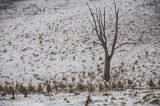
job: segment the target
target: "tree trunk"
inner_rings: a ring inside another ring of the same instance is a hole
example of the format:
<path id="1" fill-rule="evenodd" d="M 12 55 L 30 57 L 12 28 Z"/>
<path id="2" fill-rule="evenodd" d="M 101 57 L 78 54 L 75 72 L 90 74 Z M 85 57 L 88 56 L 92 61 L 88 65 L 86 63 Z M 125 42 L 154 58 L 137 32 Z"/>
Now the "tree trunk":
<path id="1" fill-rule="evenodd" d="M 105 49 L 105 59 L 104 72 L 104 78 L 108 83 L 110 79 L 110 59 L 106 52 L 107 52 Z"/>
<path id="2" fill-rule="evenodd" d="M 91 24 L 93 27 L 100 42 L 100 43 L 103 47 L 105 52 L 105 56 L 104 71 L 104 79 L 108 82 L 110 79 L 110 62 L 115 50 L 115 46 L 117 41 L 118 33 L 118 19 L 119 9 L 117 9 L 116 4 L 114 1 L 115 9 L 115 15 L 116 19 L 115 26 L 115 31 L 112 47 L 111 52 L 109 55 L 108 50 L 107 44 L 108 38 L 105 32 L 106 28 L 105 19 L 106 19 L 105 16 L 105 7 L 104 9 L 104 13 L 101 12 L 103 11 L 99 8 L 98 10 L 96 7 L 96 11 L 95 15 L 94 13 L 90 7 L 88 3 L 87 4 L 89 8 L 91 15 L 93 19 L 93 25 L 91 22 Z"/>

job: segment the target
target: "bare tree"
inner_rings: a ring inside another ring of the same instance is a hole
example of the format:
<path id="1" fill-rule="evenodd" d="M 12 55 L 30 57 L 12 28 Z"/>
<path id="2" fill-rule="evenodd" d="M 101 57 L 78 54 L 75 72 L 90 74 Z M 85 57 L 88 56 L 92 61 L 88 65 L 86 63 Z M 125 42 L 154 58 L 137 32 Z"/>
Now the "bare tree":
<path id="1" fill-rule="evenodd" d="M 108 51 L 107 42 L 106 29 L 105 31 L 106 27 L 106 19 L 105 14 L 106 16 L 105 7 L 103 11 L 101 9 L 97 9 L 96 7 L 96 13 L 93 13 L 93 12 L 90 6 L 87 4 L 89 8 L 91 15 L 93 19 L 93 23 L 91 23 L 92 27 L 93 27 L 100 42 L 100 46 L 101 44 L 103 48 L 105 53 L 105 57 L 104 70 L 104 79 L 107 81 L 111 80 L 110 79 L 110 66 L 111 60 L 113 56 L 115 49 L 119 48 L 121 46 L 125 44 L 120 45 L 116 47 L 115 46 L 117 41 L 118 31 L 118 22 L 119 16 L 118 18 L 119 13 L 119 9 L 117 9 L 116 5 L 114 2 L 115 12 L 115 19 L 116 17 L 115 24 L 115 30 L 113 42 L 110 54 Z"/>

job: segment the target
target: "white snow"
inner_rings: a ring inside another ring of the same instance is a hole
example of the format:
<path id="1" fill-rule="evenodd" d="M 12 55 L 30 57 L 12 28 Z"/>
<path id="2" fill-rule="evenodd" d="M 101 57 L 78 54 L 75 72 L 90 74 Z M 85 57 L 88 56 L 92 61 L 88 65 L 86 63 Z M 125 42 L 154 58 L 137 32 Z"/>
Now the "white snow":
<path id="1" fill-rule="evenodd" d="M 138 90 L 117 92 L 111 92 L 111 96 L 102 96 L 102 94 L 96 92 L 92 94 L 93 104 L 91 102 L 90 106 L 113 105 L 127 106 L 140 105 L 149 105 L 142 100 L 142 99 L 148 86 L 147 87 L 147 82 L 151 77 L 156 83 L 160 78 L 160 22 L 159 18 L 160 14 L 154 7 L 149 5 L 150 2 L 145 0 L 23 0 L 18 2 L 11 2 L 9 6 L 5 9 L 0 9 L 0 84 L 4 84 L 4 80 L 12 80 L 27 84 L 32 80 L 33 83 L 41 82 L 35 75 L 43 79 L 52 79 L 57 73 L 60 80 L 64 73 L 70 81 L 72 77 L 78 78 L 80 72 L 83 71 L 89 72 L 97 69 L 97 64 L 100 64 L 101 69 L 103 70 L 104 54 L 103 48 L 99 45 L 94 46 L 92 42 L 98 40 L 92 27 L 89 21 L 92 21 L 86 2 L 94 9 L 96 7 L 106 7 L 107 17 L 106 23 L 107 27 L 106 31 L 109 39 L 113 39 L 114 29 L 114 9 L 113 2 L 115 1 L 120 9 L 119 27 L 120 27 L 118 40 L 116 46 L 126 42 L 130 42 L 137 43 L 134 45 L 125 45 L 116 50 L 111 62 L 112 76 L 118 74 L 117 79 L 132 79 L 137 85 L 137 88 L 143 88 L 143 90 Z M 16 100 L 4 100 L 7 99 L 11 99 L 9 94 L 3 101 L 3 97 L 0 97 L 0 106 L 37 106 L 35 105 L 44 106 L 69 106 L 73 105 L 80 106 L 84 105 L 88 92 L 84 92 L 77 96 L 71 93 L 65 93 L 53 94 L 51 102 L 50 97 L 37 94 L 29 95 L 29 97 L 25 98 L 21 94 L 16 95 Z M 160 97 L 160 90 L 153 90 L 153 95 Z M 124 63 L 123 73 L 118 67 L 122 62 Z M 143 35 L 143 44 L 138 42 L 138 38 Z M 111 48 L 112 40 L 108 40 L 109 51 Z M 133 94 L 138 92 L 137 97 L 131 97 L 129 93 Z M 101 79 L 102 73 L 98 74 L 96 79 Z M 1 2 L 0 7 L 7 5 L 9 5 Z M 64 100 L 65 97 L 70 101 L 68 104 Z M 156 8 L 160 7 L 159 1 Z M 112 96 L 117 100 L 111 100 Z M 142 102 L 135 104 L 135 103 L 140 100 Z M 137 59 L 138 64 L 134 64 Z M 135 70 L 131 70 L 134 66 Z M 89 80 L 88 76 L 85 80 Z M 138 86 L 140 82 L 142 86 Z M 118 98 L 124 98 L 122 100 Z M 125 104 L 121 103 L 125 101 Z"/>

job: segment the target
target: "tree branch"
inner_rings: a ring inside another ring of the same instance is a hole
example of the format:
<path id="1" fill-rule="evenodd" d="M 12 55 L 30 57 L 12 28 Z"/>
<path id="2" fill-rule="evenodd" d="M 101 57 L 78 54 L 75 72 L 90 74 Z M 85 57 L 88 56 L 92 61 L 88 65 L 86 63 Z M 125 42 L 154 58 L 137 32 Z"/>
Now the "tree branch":
<path id="1" fill-rule="evenodd" d="M 101 44 L 105 50 L 107 55 L 109 56 L 107 45 L 107 38 L 105 34 L 106 25 L 105 22 L 105 9 L 104 7 L 104 12 L 102 15 L 102 10 L 101 9 L 97 9 L 96 7 L 96 12 L 94 15 L 92 10 L 88 3 L 86 3 L 90 11 L 91 15 L 93 19 L 93 25 L 91 22 L 91 24 L 95 31 L 97 36 L 98 36 L 99 40 L 100 40 Z"/>
<path id="2" fill-rule="evenodd" d="M 119 46 L 115 47 L 114 51 L 115 50 L 119 48 L 124 45 L 129 44 L 135 44 L 133 43 L 125 42 L 127 43 L 120 44 Z"/>
<path id="3" fill-rule="evenodd" d="M 104 40 L 102 35 L 103 35 L 101 23 L 101 15 L 99 14 L 97 14 L 101 12 L 100 8 L 99 11 L 98 13 L 98 11 L 96 7 L 96 14 L 97 20 L 96 20 L 98 25 L 99 31 L 98 29 L 99 35 L 99 36 L 102 40 L 102 43 L 104 43 Z"/>
<path id="4" fill-rule="evenodd" d="M 118 18 L 119 10 L 120 9 L 116 10 L 116 4 L 114 2 L 115 6 L 115 13 L 116 17 L 115 28 L 115 32 L 114 39 L 111 52 L 110 57 L 109 55 L 110 59 L 111 59 L 114 53 L 116 41 L 117 41 L 118 31 Z"/>
<path id="5" fill-rule="evenodd" d="M 101 16 L 99 14 L 99 18 L 97 18 L 98 23 L 99 27 L 99 34 L 104 44 L 104 40 L 102 35 L 103 35 L 101 22 Z M 98 17 L 98 14 L 97 15 Z"/>
<path id="6" fill-rule="evenodd" d="M 102 33 L 102 37 L 104 41 L 104 43 L 106 43 L 105 30 L 105 26 L 104 28 L 105 22 L 103 20 L 102 16 L 103 16 L 101 12 L 101 9 L 100 11 L 100 24 L 102 31 L 101 29 Z"/>
<path id="7" fill-rule="evenodd" d="M 102 43 L 100 43 L 93 41 L 94 42 L 90 42 L 92 43 L 100 45 L 102 45 Z"/>
<path id="8" fill-rule="evenodd" d="M 104 25 L 103 31 L 104 29 L 103 33 L 104 31 L 104 38 L 107 45 L 107 39 L 105 33 L 106 24 L 105 23 L 105 6 L 104 8 L 104 21 L 103 19 L 104 23 L 103 21 Z"/>
<path id="9" fill-rule="evenodd" d="M 103 40 L 99 34 L 99 32 L 97 26 L 96 20 L 94 15 L 88 3 L 86 3 L 90 11 L 91 15 L 93 19 L 94 24 L 94 28 L 96 32 L 96 34 L 101 42 L 103 43 Z M 97 19 L 97 21 L 98 21 L 98 20 Z"/>

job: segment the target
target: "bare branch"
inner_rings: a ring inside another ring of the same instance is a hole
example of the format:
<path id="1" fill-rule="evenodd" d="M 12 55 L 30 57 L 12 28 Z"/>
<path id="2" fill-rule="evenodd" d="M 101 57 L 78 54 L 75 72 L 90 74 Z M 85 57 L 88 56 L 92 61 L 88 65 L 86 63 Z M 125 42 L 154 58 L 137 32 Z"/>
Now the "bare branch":
<path id="1" fill-rule="evenodd" d="M 96 33 L 96 34 L 98 37 L 101 43 L 101 44 L 105 50 L 107 55 L 109 56 L 108 53 L 109 55 L 108 51 L 107 44 L 107 39 L 105 33 L 105 27 L 106 29 L 105 20 L 105 7 L 104 10 L 104 14 L 102 14 L 102 10 L 101 9 L 97 9 L 96 7 L 96 12 L 94 15 L 92 10 L 88 3 L 87 4 L 87 5 L 89 8 L 91 15 L 93 19 L 93 25 L 91 22 L 92 27 L 95 29 Z"/>
<path id="2" fill-rule="evenodd" d="M 97 24 L 93 13 L 88 3 L 86 3 L 90 11 L 91 15 L 93 19 L 93 21 L 95 25 L 96 26 L 94 26 L 97 34 L 98 34 L 97 29 Z"/>
<path id="3" fill-rule="evenodd" d="M 93 41 L 94 42 L 90 42 L 92 43 L 100 45 L 102 45 L 102 43 L 100 43 Z"/>
<path id="4" fill-rule="evenodd" d="M 99 36 L 102 40 L 102 43 L 104 43 L 104 41 L 102 35 L 102 30 L 101 26 L 100 21 L 101 18 L 99 17 L 101 17 L 99 13 L 98 15 L 98 11 L 96 7 L 96 13 L 97 21 L 99 30 L 98 33 L 99 31 Z M 99 11 L 101 11 L 100 8 Z"/>
<path id="5" fill-rule="evenodd" d="M 86 3 L 90 11 L 91 15 L 93 19 L 94 24 L 94 28 L 98 37 L 101 42 L 103 42 L 103 40 L 99 34 L 98 30 L 97 26 L 98 28 L 95 17 L 88 3 Z"/>
<path id="6" fill-rule="evenodd" d="M 89 21 L 92 26 L 94 29 L 95 31 L 95 27 L 91 21 Z"/>
<path id="7" fill-rule="evenodd" d="M 105 33 L 105 7 L 104 9 L 104 13 L 103 16 L 100 10 L 100 22 L 102 29 L 102 37 L 104 41 L 103 46 L 105 50 L 107 55 L 108 55 L 107 41 L 107 39 Z M 104 18 L 104 19 L 103 20 L 103 18 Z"/>
<path id="8" fill-rule="evenodd" d="M 105 23 L 105 6 L 104 8 L 104 21 L 103 19 L 104 23 L 103 21 L 104 25 L 103 31 L 104 29 L 103 33 L 104 31 L 104 38 L 107 45 L 107 39 L 105 33 L 106 24 Z"/>
<path id="9" fill-rule="evenodd" d="M 102 38 L 104 41 L 105 44 L 106 42 L 105 36 L 104 31 L 105 31 L 104 28 L 105 30 L 103 23 L 104 25 L 102 17 L 103 16 L 101 12 L 101 9 L 100 11 L 100 24 L 102 31 L 101 29 L 102 33 Z"/>
<path id="10" fill-rule="evenodd" d="M 114 51 L 115 50 L 119 48 L 124 45 L 129 44 L 135 44 L 133 43 L 125 42 L 127 43 L 120 44 L 119 46 L 115 47 Z"/>
<path id="11" fill-rule="evenodd" d="M 103 33 L 102 30 L 101 21 L 101 17 L 99 13 L 99 18 L 97 18 L 98 23 L 99 27 L 99 34 L 104 44 L 104 41 L 102 37 Z M 97 15 L 98 15 L 98 14 L 97 13 Z"/>
<path id="12" fill-rule="evenodd" d="M 118 30 L 118 16 L 119 10 L 120 9 L 116 10 L 116 3 L 115 5 L 115 13 L 116 17 L 115 28 L 115 33 L 113 43 L 111 52 L 110 56 L 110 60 L 111 59 L 114 53 L 115 47 L 116 41 L 117 43 Z"/>

